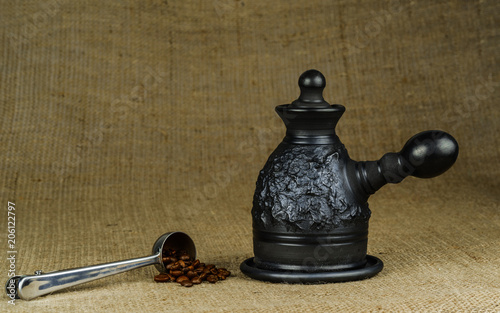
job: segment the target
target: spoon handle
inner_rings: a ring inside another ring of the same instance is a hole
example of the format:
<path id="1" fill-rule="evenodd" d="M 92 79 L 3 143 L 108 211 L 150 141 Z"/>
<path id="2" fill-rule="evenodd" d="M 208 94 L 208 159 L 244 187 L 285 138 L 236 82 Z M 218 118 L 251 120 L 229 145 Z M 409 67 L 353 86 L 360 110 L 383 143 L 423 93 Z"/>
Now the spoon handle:
<path id="1" fill-rule="evenodd" d="M 27 276 L 16 276 L 9 279 L 6 285 L 6 289 L 9 296 L 13 295 L 17 298 L 28 300 L 66 288 L 95 280 L 127 271 L 161 262 L 161 256 L 158 254 L 145 257 L 131 259 L 91 266 L 44 273 L 37 271 L 35 275 Z"/>

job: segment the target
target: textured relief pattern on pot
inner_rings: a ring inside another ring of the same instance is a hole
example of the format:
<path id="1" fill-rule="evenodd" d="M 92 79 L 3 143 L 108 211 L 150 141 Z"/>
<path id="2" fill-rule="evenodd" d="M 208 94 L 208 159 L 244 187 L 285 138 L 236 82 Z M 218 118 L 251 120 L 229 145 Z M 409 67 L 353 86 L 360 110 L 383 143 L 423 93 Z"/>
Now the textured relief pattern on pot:
<path id="1" fill-rule="evenodd" d="M 273 153 L 260 173 L 256 186 L 252 211 L 254 223 L 258 226 L 268 229 L 274 226 L 282 225 L 291 230 L 319 230 L 330 229 L 353 222 L 359 219 L 367 221 L 371 213 L 367 204 L 361 205 L 353 204 L 351 199 L 347 199 L 343 173 L 343 164 L 340 160 L 349 158 L 344 146 L 316 145 L 294 145 L 282 143 Z"/>

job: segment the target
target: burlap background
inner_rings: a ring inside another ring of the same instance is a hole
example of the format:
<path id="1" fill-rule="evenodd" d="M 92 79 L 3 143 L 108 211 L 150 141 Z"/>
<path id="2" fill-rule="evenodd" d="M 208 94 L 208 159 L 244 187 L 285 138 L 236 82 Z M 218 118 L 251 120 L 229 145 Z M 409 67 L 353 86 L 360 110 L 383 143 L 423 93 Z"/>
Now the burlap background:
<path id="1" fill-rule="evenodd" d="M 221 283 L 188 288 L 152 282 L 154 267 L 140 269 L 29 301 L 18 300 L 13 309 L 2 296 L 0 310 L 48 312 L 59 311 L 131 312 L 140 311 L 353 311 L 500 312 L 499 123 L 500 73 L 499 60 L 500 3 L 496 1 L 249 1 L 245 0 L 173 1 L 89 1 L 45 0 L 41 1 L 4 1 L 0 2 L 1 202 L 1 278 L 7 280 L 7 200 L 16 203 L 16 274 L 30 274 L 35 270 L 56 270 L 147 255 L 156 237 L 166 231 L 183 230 L 195 239 L 201 259 L 229 268 L 235 276 Z M 345 105 L 347 110 L 338 127 L 338 134 L 355 160 L 379 159 L 387 151 L 398 151 L 411 135 L 427 129 L 442 129 L 454 135 L 460 144 L 459 160 L 451 170 L 432 181 L 409 178 L 399 185 L 385 187 L 370 199 L 372 218 L 370 222 L 369 253 L 384 259 L 385 269 L 369 281 L 311 286 L 270 284 L 248 279 L 239 270 L 239 263 L 252 255 L 250 210 L 256 177 L 268 156 L 284 136 L 284 126 L 274 111 L 274 106 L 292 101 L 298 96 L 297 77 L 310 67 L 320 70 L 327 77 L 326 100 Z"/>

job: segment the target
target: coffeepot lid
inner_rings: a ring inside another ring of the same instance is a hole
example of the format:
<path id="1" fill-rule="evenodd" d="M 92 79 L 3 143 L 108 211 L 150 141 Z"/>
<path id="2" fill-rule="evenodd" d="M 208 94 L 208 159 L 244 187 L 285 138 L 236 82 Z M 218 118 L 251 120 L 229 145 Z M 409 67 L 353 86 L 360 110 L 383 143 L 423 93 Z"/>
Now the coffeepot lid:
<path id="1" fill-rule="evenodd" d="M 299 98 L 292 102 L 289 106 L 289 108 L 329 108 L 330 104 L 324 100 L 323 95 L 323 91 L 326 85 L 326 80 L 323 74 L 317 70 L 311 69 L 304 72 L 299 78 L 298 83 L 301 92 Z"/>
<path id="2" fill-rule="evenodd" d="M 322 73 L 317 70 L 312 69 L 303 73 L 300 77 L 298 83 L 301 92 L 299 98 L 289 104 L 279 105 L 276 107 L 276 111 L 283 121 L 287 129 L 285 140 L 295 144 L 330 144 L 335 143 L 338 139 L 335 133 L 335 126 L 345 110 L 344 106 L 337 104 L 330 105 L 323 97 L 323 91 L 326 85 L 326 80 Z"/>

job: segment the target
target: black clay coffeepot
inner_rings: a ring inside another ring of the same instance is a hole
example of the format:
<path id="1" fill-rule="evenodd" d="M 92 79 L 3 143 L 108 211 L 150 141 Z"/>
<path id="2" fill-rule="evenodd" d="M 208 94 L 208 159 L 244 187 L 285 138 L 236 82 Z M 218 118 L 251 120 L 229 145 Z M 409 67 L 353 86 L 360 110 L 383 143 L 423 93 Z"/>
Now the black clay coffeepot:
<path id="1" fill-rule="evenodd" d="M 458 157 L 458 144 L 453 137 L 443 131 L 426 131 L 411 137 L 399 153 L 387 153 L 380 160 L 360 162 L 351 160 L 346 149 L 335 133 L 335 127 L 345 110 L 344 106 L 335 104 L 331 105 L 323 99 L 322 92 L 325 86 L 325 78 L 318 70 L 308 70 L 299 77 L 300 97 L 290 104 L 277 106 L 276 111 L 286 125 L 287 130 L 285 138 L 268 159 L 257 180 L 252 209 L 254 257 L 243 262 L 240 268 L 247 275 L 255 279 L 273 282 L 305 283 L 337 282 L 363 279 L 374 276 L 383 269 L 382 260 L 367 254 L 368 222 L 371 214 L 367 201 L 370 195 L 387 183 L 398 183 L 408 176 L 427 178 L 438 176 L 450 168 Z"/>

